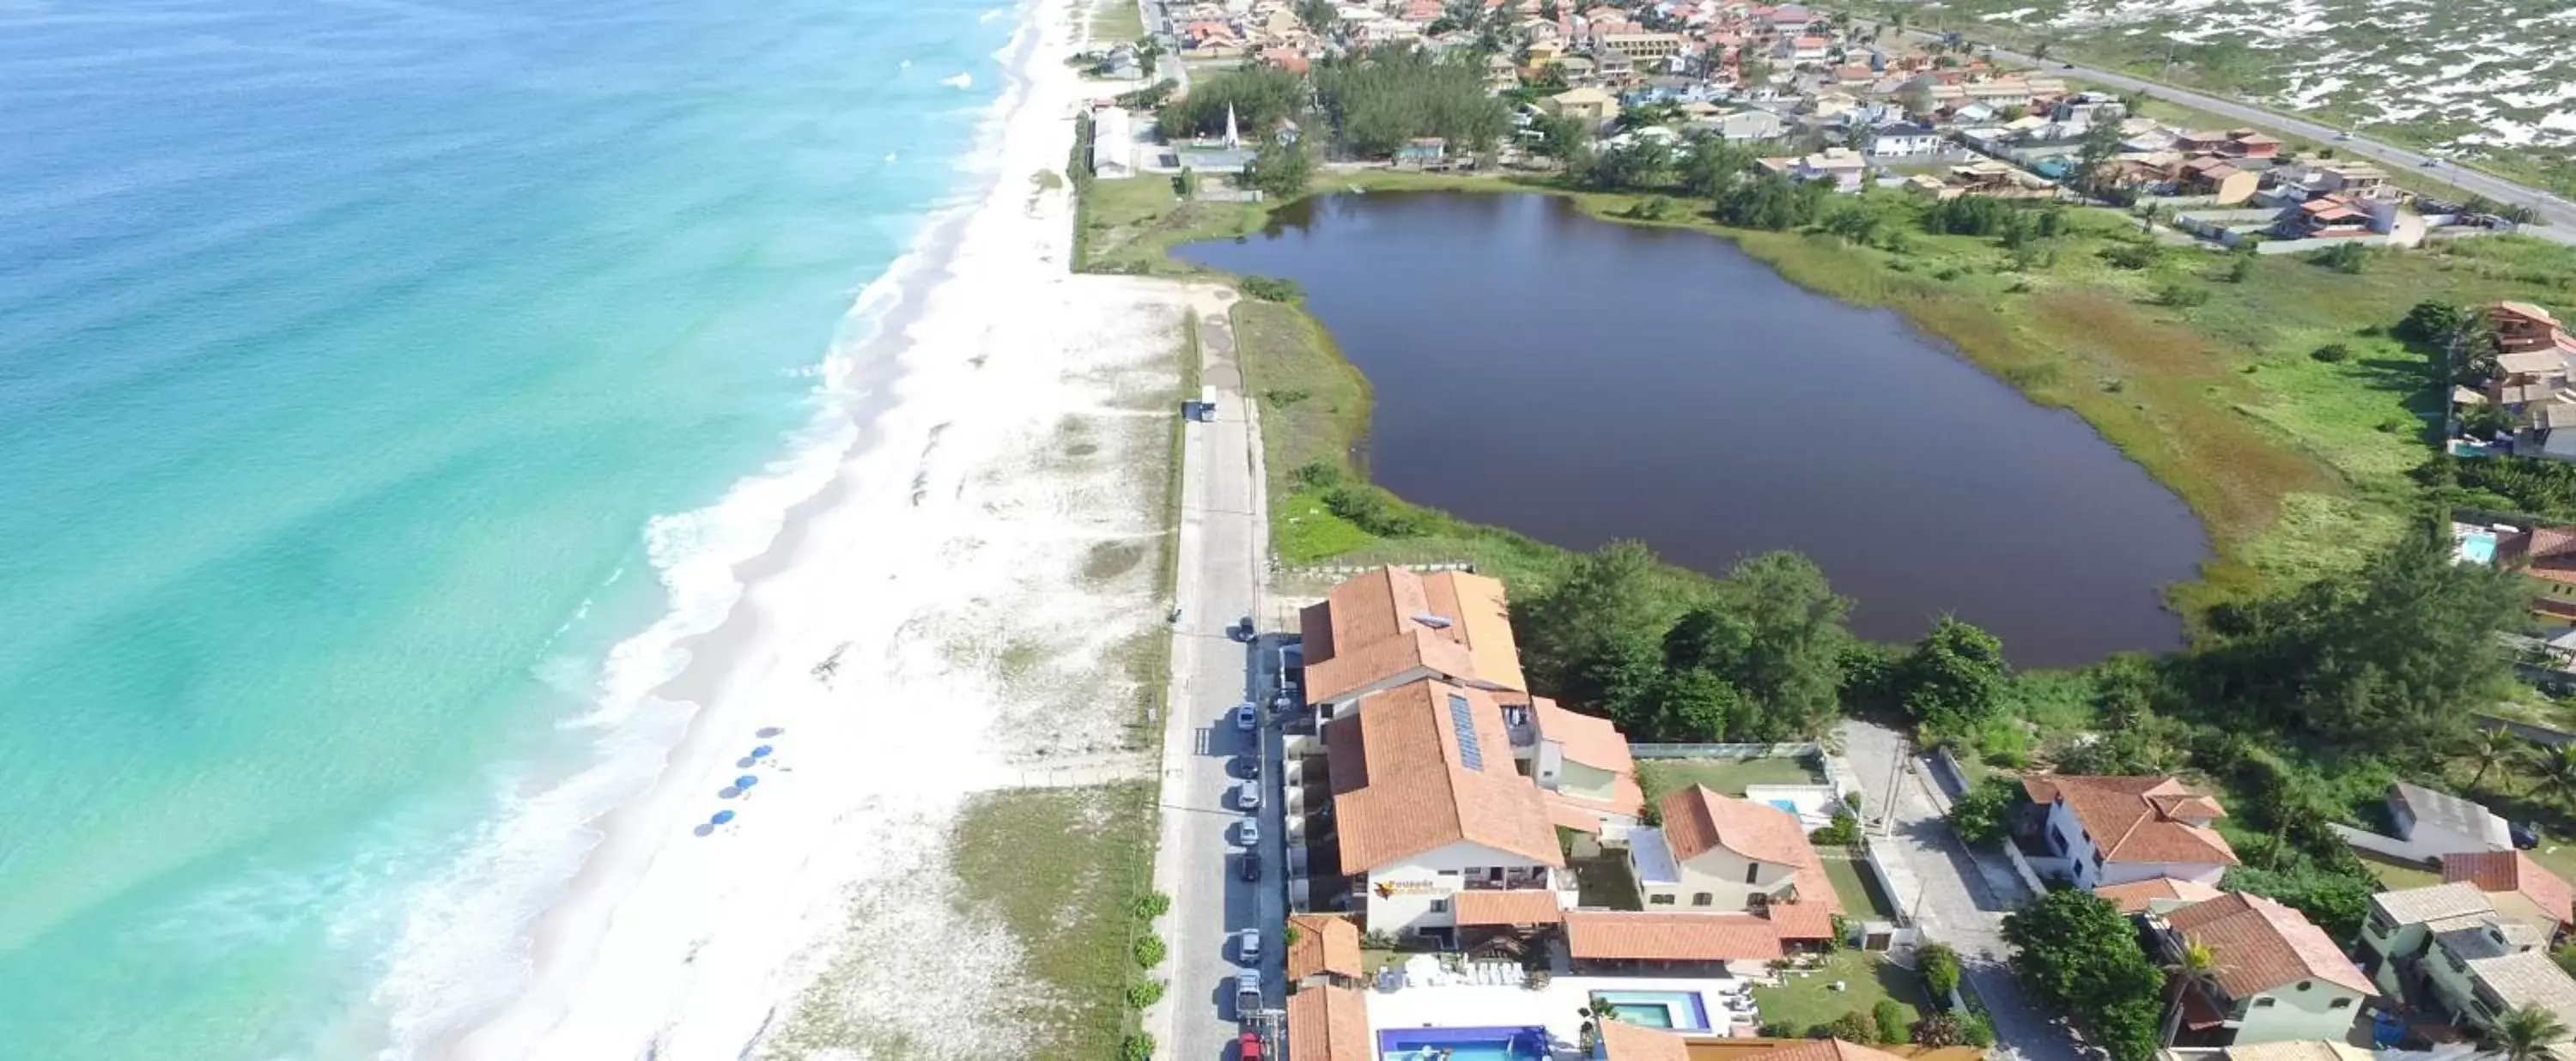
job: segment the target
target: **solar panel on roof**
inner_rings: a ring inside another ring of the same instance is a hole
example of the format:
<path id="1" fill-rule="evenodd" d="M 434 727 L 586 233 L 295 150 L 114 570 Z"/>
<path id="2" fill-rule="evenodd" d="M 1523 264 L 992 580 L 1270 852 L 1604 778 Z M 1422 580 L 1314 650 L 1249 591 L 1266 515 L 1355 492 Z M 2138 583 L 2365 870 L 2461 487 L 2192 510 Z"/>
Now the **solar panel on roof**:
<path id="1" fill-rule="evenodd" d="M 1472 770 L 1482 770 L 1481 750 L 1468 701 L 1463 695 L 1449 694 L 1447 698 L 1462 764 Z"/>

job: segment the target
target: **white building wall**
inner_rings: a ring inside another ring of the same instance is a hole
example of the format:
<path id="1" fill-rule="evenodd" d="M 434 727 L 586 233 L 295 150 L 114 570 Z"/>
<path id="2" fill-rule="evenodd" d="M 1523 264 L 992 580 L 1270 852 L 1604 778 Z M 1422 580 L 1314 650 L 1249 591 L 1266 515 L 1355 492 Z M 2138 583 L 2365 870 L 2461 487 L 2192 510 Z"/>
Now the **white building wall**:
<path id="1" fill-rule="evenodd" d="M 1364 928 L 1369 931 L 1402 934 L 1455 927 L 1455 894 L 1465 889 L 1468 869 L 1480 870 L 1479 881 L 1490 882 L 1490 871 L 1498 867 L 1504 870 L 1504 886 L 1510 886 L 1513 870 L 1521 870 L 1525 888 L 1530 871 L 1535 869 L 1554 883 L 1544 864 L 1478 844 L 1461 842 L 1372 869 L 1367 875 Z"/>
<path id="2" fill-rule="evenodd" d="M 2316 1040 L 2344 1042 L 2362 1009 L 2362 996 L 2344 986 L 2313 980 L 2287 986 L 2243 1000 L 2246 1008 L 2236 1024 L 2235 1044 Z"/>
<path id="3" fill-rule="evenodd" d="M 1701 854 L 1696 860 L 1676 863 L 1677 884 L 1639 884 L 1648 911 L 1692 911 L 1736 912 L 1750 909 L 1756 894 L 1772 898 L 1785 889 L 1795 875 L 1793 866 L 1749 860 L 1719 846 Z M 1703 894 L 1710 898 L 1705 904 L 1698 901 Z"/>

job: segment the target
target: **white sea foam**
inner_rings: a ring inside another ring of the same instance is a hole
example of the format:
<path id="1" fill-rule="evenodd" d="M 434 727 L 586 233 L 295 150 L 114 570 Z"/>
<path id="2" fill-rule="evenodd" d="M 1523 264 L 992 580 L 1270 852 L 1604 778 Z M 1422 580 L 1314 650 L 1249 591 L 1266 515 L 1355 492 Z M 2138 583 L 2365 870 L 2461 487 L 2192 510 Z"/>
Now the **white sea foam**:
<path id="1" fill-rule="evenodd" d="M 1115 524 L 1120 476 L 1068 481 L 1042 458 L 1059 417 L 1116 400 L 1103 378 L 1163 372 L 1173 318 L 1139 309 L 1165 294 L 1065 277 L 1071 207 L 1060 191 L 1034 202 L 1017 176 L 1062 164 L 1078 87 L 1060 63 L 1063 0 L 1037 0 L 1003 59 L 1011 75 L 979 138 L 971 198 L 856 300 L 854 327 L 819 374 L 823 412 L 789 454 L 705 510 L 654 520 L 646 541 L 670 608 L 649 630 L 614 648 L 600 670 L 594 705 L 564 732 L 595 743 L 592 765 L 566 776 L 505 778 L 509 812 L 486 826 L 448 872 L 413 892 L 388 974 L 375 996 L 394 1026 L 394 1056 L 451 1055 L 473 1058 L 736 1057 L 828 969 L 824 1004 L 871 1024 L 899 1023 L 923 981 L 966 992 L 1015 958 L 999 928 L 949 917 L 934 858 L 891 888 L 886 851 L 936 847 L 967 793 L 1014 780 L 1013 739 L 1079 752 L 1084 736 L 1036 721 L 958 650 L 1017 624 L 1042 623 L 1068 656 L 1092 658 L 1151 618 L 1071 583 L 1090 542 L 1140 530 Z M 862 923 L 906 939 L 912 967 L 854 966 L 836 943 Z M 761 727 L 783 727 L 753 790 L 720 799 Z M 733 826 L 699 837 L 690 830 L 719 807 L 739 811 Z"/>
<path id="2" fill-rule="evenodd" d="M 950 77 L 941 79 L 941 84 L 958 89 L 966 89 L 972 87 L 973 79 L 971 73 L 961 72 Z"/>

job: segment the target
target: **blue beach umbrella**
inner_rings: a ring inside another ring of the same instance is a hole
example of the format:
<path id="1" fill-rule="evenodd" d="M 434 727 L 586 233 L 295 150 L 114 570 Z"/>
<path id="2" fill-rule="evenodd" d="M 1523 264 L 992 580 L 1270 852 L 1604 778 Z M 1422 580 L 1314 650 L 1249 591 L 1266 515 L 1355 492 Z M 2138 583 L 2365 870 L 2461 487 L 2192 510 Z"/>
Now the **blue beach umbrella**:
<path id="1" fill-rule="evenodd" d="M 751 775 L 744 775 L 737 778 L 735 782 L 735 787 L 742 789 L 748 789 L 756 785 L 758 781 L 758 777 Z"/>
<path id="2" fill-rule="evenodd" d="M 722 810 L 712 815 L 711 824 L 722 825 L 731 822 L 736 816 L 736 812 L 732 810 Z"/>
<path id="3" fill-rule="evenodd" d="M 751 756 L 756 759 L 772 754 L 773 750 L 771 745 L 763 744 L 752 749 Z"/>

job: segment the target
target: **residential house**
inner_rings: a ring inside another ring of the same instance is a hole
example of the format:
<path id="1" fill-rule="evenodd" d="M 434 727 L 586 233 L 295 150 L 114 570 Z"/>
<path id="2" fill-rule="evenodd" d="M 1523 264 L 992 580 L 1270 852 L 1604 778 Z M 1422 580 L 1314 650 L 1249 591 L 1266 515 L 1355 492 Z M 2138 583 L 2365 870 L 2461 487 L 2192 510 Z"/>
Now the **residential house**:
<path id="1" fill-rule="evenodd" d="M 1778 807 L 1723 795 L 1695 784 L 1668 794 L 1659 802 L 1660 827 L 1628 832 L 1628 861 L 1646 906 L 1762 913 L 1776 923 L 1781 938 L 1815 940 L 1831 936 L 1830 918 L 1840 911 L 1840 902 L 1797 815 Z"/>
<path id="2" fill-rule="evenodd" d="M 1396 149 L 1392 162 L 1399 166 L 1425 166 L 1440 163 L 1446 159 L 1446 139 L 1435 137 L 1419 137 L 1411 139 Z"/>
<path id="3" fill-rule="evenodd" d="M 1471 890 L 1560 890 L 1574 883 L 1561 873 L 1565 859 L 1539 789 L 1515 769 L 1507 726 L 1491 696 L 1479 689 L 1428 679 L 1369 695 L 1324 726 L 1339 873 L 1347 878 L 1367 931 L 1419 935 L 1454 942 L 1459 893 Z"/>
<path id="4" fill-rule="evenodd" d="M 2227 134 L 2219 131 L 2187 129 L 2175 131 L 2172 135 L 2172 148 L 2190 154 L 2217 153 L 2230 142 Z"/>
<path id="5" fill-rule="evenodd" d="M 1659 60 L 1677 55 L 1683 50 L 1684 38 L 1680 34 L 1666 32 L 1637 31 L 1596 34 L 1594 38 L 1595 53 L 1610 52 L 1619 54 L 1633 61 Z"/>
<path id="6" fill-rule="evenodd" d="M 1361 932 L 1352 918 L 1327 914 L 1305 913 L 1290 915 L 1286 921 L 1291 939 L 1285 946 L 1286 976 L 1292 990 L 1312 986 L 1364 987 L 1366 972 L 1361 947 Z"/>
<path id="7" fill-rule="evenodd" d="M 2056 194 L 2057 184 L 2000 161 L 1982 161 L 1949 167 L 1942 179 L 1920 174 L 1907 181 L 1908 190 L 1942 199 L 1973 195 L 2001 198 L 2053 198 Z"/>
<path id="8" fill-rule="evenodd" d="M 1377 1055 L 1366 1012 L 1366 993 L 1349 987 L 1326 986 L 1298 991 L 1287 999 L 1281 1051 L 1287 1061 L 1372 1061 Z"/>
<path id="9" fill-rule="evenodd" d="M 2385 798 L 2388 813 L 2398 835 L 2411 845 L 2413 858 L 2428 859 L 2466 853 L 2505 852 L 2515 850 L 2506 821 L 2473 801 L 2406 782 L 2391 784 Z"/>
<path id="10" fill-rule="evenodd" d="M 2560 428 L 2576 428 L 2576 387 L 2571 387 L 2570 376 L 2576 373 L 2576 342 L 2546 309 L 2529 303 L 2500 302 L 2488 307 L 2488 317 L 2498 336 L 2500 349 L 2492 376 L 2483 389 L 2466 395 L 2455 392 L 2455 400 L 2496 404 L 2514 423 L 2513 452 L 2519 455 L 2576 461 L 2576 429 L 2561 433 Z M 2557 573 L 2557 564 L 2541 564 L 2545 551 L 2533 548 L 2531 570 L 2537 578 L 2552 579 Z"/>
<path id="11" fill-rule="evenodd" d="M 1498 54 L 1487 58 L 1487 78 L 1489 89 L 1497 93 L 1508 91 L 1520 87 L 1521 79 L 1517 67 L 1509 57 Z"/>
<path id="12" fill-rule="evenodd" d="M 1564 54 L 1567 46 L 1560 40 L 1550 36 L 1532 42 L 1526 49 L 1528 62 L 1534 68 L 1543 68 L 1557 62 Z M 1551 27 L 1551 34 L 1553 24 L 1542 23 Z"/>
<path id="13" fill-rule="evenodd" d="M 1598 836 L 1606 823 L 1632 827 L 1639 819 L 1645 804 L 1626 737 L 1607 719 L 1567 710 L 1548 698 L 1532 696 L 1521 702 L 1497 697 L 1521 768 L 1547 796 L 1552 821 L 1559 826 Z"/>
<path id="14" fill-rule="evenodd" d="M 1538 105 L 1549 113 L 1597 125 L 1608 121 L 1617 114 L 1618 106 L 1617 98 L 1610 93 L 1594 87 L 1578 87 L 1541 99 Z"/>
<path id="15" fill-rule="evenodd" d="M 1761 32 L 1784 36 L 1794 36 L 1816 32 L 1826 25 L 1827 20 L 1811 10 L 1799 5 L 1784 5 L 1754 15 L 1753 23 Z"/>
<path id="16" fill-rule="evenodd" d="M 1855 95 L 1837 90 L 1825 90 L 1808 97 L 1808 111 L 1818 119 L 1831 119 L 1849 114 L 1861 105 L 1861 101 Z"/>
<path id="17" fill-rule="evenodd" d="M 2312 239 L 2368 237 L 2373 234 L 2373 214 L 2340 195 L 2329 195 L 2309 200 L 2284 213 L 2274 228 L 2282 237 L 2294 239 Z"/>
<path id="18" fill-rule="evenodd" d="M 1101 107 L 1093 111 L 1093 130 L 1090 162 L 1093 175 L 1105 179 L 1118 179 L 1134 176 L 1133 153 L 1135 149 L 1131 116 L 1127 110 L 1117 107 Z"/>
<path id="19" fill-rule="evenodd" d="M 2520 573 L 2532 590 L 2532 615 L 2536 626 L 2557 631 L 2576 626 L 2576 526 L 2517 526 L 2506 523 L 2466 529 L 2455 523 L 2454 535 L 2465 546 L 2472 536 L 2491 543 L 2484 563 L 2499 564 Z M 2533 385 L 2540 393 L 2533 399 L 2546 404 L 2557 400 L 2554 388 L 2565 386 L 2563 380 L 2549 386 Z M 2473 389 L 2464 396 L 2473 401 L 2487 400 Z"/>
<path id="20" fill-rule="evenodd" d="M 1731 961 L 1766 962 L 1787 954 L 1774 924 L 1765 918 L 1743 913 L 1691 913 L 1566 909 L 1561 916 L 1567 955 L 1577 972 L 1721 972 Z"/>
<path id="21" fill-rule="evenodd" d="M 1349 709 L 1364 696 L 1429 678 L 1487 691 L 1526 692 L 1501 582 L 1465 571 L 1422 574 L 1392 566 L 1367 572 L 1335 586 L 1324 601 L 1301 610 L 1300 621 L 1304 689 L 1319 724 Z"/>
<path id="22" fill-rule="evenodd" d="M 1716 115 L 1698 122 L 1720 138 L 1732 142 L 1766 141 L 1781 138 L 1787 131 L 1786 122 L 1775 112 L 1758 107 L 1737 109 Z"/>
<path id="23" fill-rule="evenodd" d="M 1886 158 L 1905 158 L 1939 153 L 1943 149 L 1944 141 L 1939 131 L 1928 125 L 1901 122 L 1876 127 L 1869 131 L 1868 150 L 1869 155 Z"/>
<path id="24" fill-rule="evenodd" d="M 1857 192 L 1863 187 L 1867 172 L 1867 163 L 1864 156 L 1847 148 L 1829 147 L 1821 152 L 1804 156 L 1765 157 L 1756 161 L 1766 169 L 1802 181 L 1831 181 L 1838 192 Z"/>
<path id="25" fill-rule="evenodd" d="M 2216 961 L 2212 979 L 2183 997 L 2183 1027 L 2194 1045 L 2209 1046 L 2322 1039 L 2345 1040 L 2376 990 L 2371 980 L 2345 956 L 2334 940 L 2299 912 L 2268 898 L 2241 893 L 2230 893 L 2171 911 L 2155 927 L 2168 955 L 2177 957 L 2189 946 L 2205 947 Z"/>
<path id="26" fill-rule="evenodd" d="M 1688 1041 L 1674 1033 L 1614 1019 L 1600 1024 L 1600 1056 L 1603 1061 L 1692 1061 Z"/>
<path id="27" fill-rule="evenodd" d="M 1772 54 L 1776 60 L 1793 64 L 1816 63 L 1824 62 L 1830 57 L 1833 43 L 1830 38 L 1819 36 L 1783 36 L 1773 45 Z"/>
<path id="28" fill-rule="evenodd" d="M 2454 854 L 2441 858 L 2440 866 L 2445 882 L 2473 884 L 2484 893 L 2499 915 L 2528 924 L 2545 938 L 2555 938 L 2576 927 L 2576 888 L 2521 850 Z"/>
<path id="29" fill-rule="evenodd" d="M 2226 893 L 2209 884 L 2166 877 L 2158 877 L 2123 884 L 2109 885 L 2094 889 L 2093 894 L 2111 902 L 2125 914 L 2161 916 L 2177 909 L 2220 897 Z"/>
<path id="30" fill-rule="evenodd" d="M 1566 55 L 1555 61 L 1552 66 L 1567 82 L 1578 87 L 1597 87 L 1603 78 L 1598 72 L 1598 64 L 1593 58 L 1583 55 Z"/>
<path id="31" fill-rule="evenodd" d="M 2452 1023 L 2480 1035 L 2492 1030 L 2500 1013 L 2528 1006 L 2550 1011 L 2568 1026 L 2576 1027 L 2576 984 L 2548 955 L 2549 936 L 2527 923 L 2499 913 L 2479 887 L 2467 881 L 2375 894 L 2356 947 L 2362 964 L 2380 990 L 2418 1008 L 2448 1013 Z"/>
<path id="32" fill-rule="evenodd" d="M 2046 114 L 2053 121 L 2088 124 L 2117 121 L 2126 116 L 2126 106 L 2117 96 L 2098 92 L 2079 92 L 2054 101 Z"/>
<path id="33" fill-rule="evenodd" d="M 2185 194 L 2209 196 L 2220 206 L 2241 204 L 2252 198 L 2260 183 L 2260 175 L 2221 156 L 2206 155 L 2181 162 L 2176 168 L 2177 179 Z"/>
<path id="34" fill-rule="evenodd" d="M 1624 84 L 1636 76 L 1636 61 L 1616 50 L 1600 49 L 1594 52 L 1591 60 L 1595 74 L 1604 85 Z"/>
<path id="35" fill-rule="evenodd" d="M 1283 46 L 1263 48 L 1259 54 L 1260 61 L 1266 65 L 1276 67 L 1293 74 L 1304 74 L 1310 71 L 1312 63 L 1299 49 Z"/>
<path id="36" fill-rule="evenodd" d="M 2031 775 L 2023 778 L 2023 786 L 2033 801 L 2047 807 L 2043 835 L 2050 852 L 2065 860 L 2067 874 L 2085 890 L 2163 876 L 2214 885 L 2238 860 L 2227 841 L 2211 825 L 2226 812 L 2216 800 L 2192 790 L 2173 777 L 2106 777 L 2067 775 Z"/>
<path id="37" fill-rule="evenodd" d="M 2228 131 L 2216 149 L 2219 153 L 2239 158 L 2257 160 L 2268 160 L 2276 158 L 2282 145 L 2278 139 L 2250 128 L 2241 128 Z"/>

